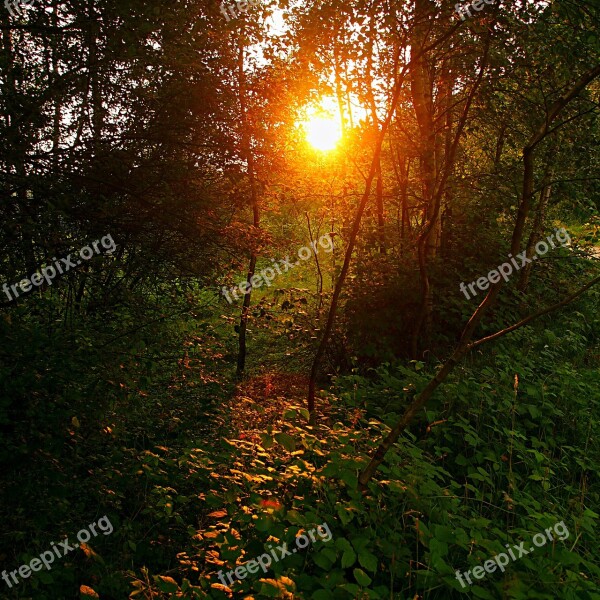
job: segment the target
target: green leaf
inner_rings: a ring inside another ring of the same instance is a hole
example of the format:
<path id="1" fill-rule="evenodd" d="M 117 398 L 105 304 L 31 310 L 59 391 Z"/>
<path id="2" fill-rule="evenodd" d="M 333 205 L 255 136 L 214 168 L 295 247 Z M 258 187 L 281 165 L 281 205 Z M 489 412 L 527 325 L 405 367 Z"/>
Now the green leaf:
<path id="1" fill-rule="evenodd" d="M 349 509 L 342 506 L 337 506 L 337 512 L 339 517 L 343 525 L 346 525 L 351 522 L 354 517 L 354 513 Z"/>
<path id="2" fill-rule="evenodd" d="M 310 418 L 310 414 L 307 408 L 299 408 L 298 411 L 305 419 L 309 420 Z"/>
<path id="3" fill-rule="evenodd" d="M 273 438 L 269 435 L 262 433 L 261 432 L 260 436 L 263 448 L 268 449 L 272 447 L 274 443 Z"/>
<path id="4" fill-rule="evenodd" d="M 358 478 L 355 474 L 348 471 L 342 473 L 341 478 L 348 486 L 351 489 L 357 489 L 358 485 Z"/>
<path id="5" fill-rule="evenodd" d="M 360 587 L 353 583 L 347 583 L 340 586 L 340 588 L 349 592 L 355 598 L 357 598 L 360 591 Z"/>
<path id="6" fill-rule="evenodd" d="M 354 576 L 357 582 L 363 587 L 369 586 L 372 580 L 363 570 L 359 568 L 355 568 L 353 571 Z"/>
<path id="7" fill-rule="evenodd" d="M 322 551 L 313 555 L 313 559 L 315 563 L 324 570 L 329 571 L 333 563 Z"/>
<path id="8" fill-rule="evenodd" d="M 303 525 L 305 524 L 305 520 L 301 513 L 293 509 L 286 512 L 286 518 L 290 523 L 299 525 Z"/>
<path id="9" fill-rule="evenodd" d="M 435 538 L 441 542 L 450 543 L 454 543 L 456 539 L 456 534 L 451 527 L 443 525 L 436 525 L 433 529 L 434 534 Z"/>
<path id="10" fill-rule="evenodd" d="M 44 571 L 42 571 L 38 576 L 39 579 L 42 583 L 47 584 L 52 584 L 54 581 L 53 577 L 48 573 Z"/>
<path id="11" fill-rule="evenodd" d="M 261 585 L 260 594 L 269 597 L 277 598 L 281 597 L 281 594 L 286 591 L 286 587 L 275 579 L 261 579 L 262 587 Z"/>
<path id="12" fill-rule="evenodd" d="M 287 451 L 294 452 L 296 449 L 296 444 L 295 439 L 291 436 L 285 433 L 281 432 L 274 436 L 276 441 L 284 447 Z"/>
<path id="13" fill-rule="evenodd" d="M 346 568 L 350 567 L 355 563 L 356 559 L 356 555 L 352 548 L 348 548 L 350 549 L 344 551 L 342 557 L 341 564 L 342 568 Z"/>
<path id="14" fill-rule="evenodd" d="M 448 545 L 444 542 L 443 542 L 436 538 L 432 538 L 429 544 L 429 548 L 432 554 L 435 554 L 440 557 L 445 557 L 448 553 Z"/>
<path id="15" fill-rule="evenodd" d="M 373 572 L 377 572 L 377 560 L 375 556 L 366 550 L 362 550 L 358 556 L 359 563 L 366 569 Z"/>
<path id="16" fill-rule="evenodd" d="M 345 538 L 337 538 L 335 542 L 336 547 L 341 551 L 345 551 L 352 550 L 352 547 L 349 541 Z"/>
<path id="17" fill-rule="evenodd" d="M 270 531 L 274 524 L 273 518 L 269 515 L 263 515 L 258 517 L 258 518 L 255 522 L 255 526 L 257 530 L 263 532 Z"/>

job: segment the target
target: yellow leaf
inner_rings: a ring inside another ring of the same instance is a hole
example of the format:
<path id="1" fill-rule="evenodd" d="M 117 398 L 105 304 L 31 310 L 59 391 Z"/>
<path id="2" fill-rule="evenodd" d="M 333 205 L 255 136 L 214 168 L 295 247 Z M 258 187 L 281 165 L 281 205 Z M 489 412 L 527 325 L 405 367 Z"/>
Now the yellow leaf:
<path id="1" fill-rule="evenodd" d="M 288 589 L 294 589 L 295 585 L 294 581 L 285 576 L 280 576 L 279 581 L 285 585 Z"/>
<path id="2" fill-rule="evenodd" d="M 72 418 L 71 422 L 73 426 L 73 427 L 78 428 L 80 427 L 80 423 L 77 417 L 75 416 L 73 417 Z"/>

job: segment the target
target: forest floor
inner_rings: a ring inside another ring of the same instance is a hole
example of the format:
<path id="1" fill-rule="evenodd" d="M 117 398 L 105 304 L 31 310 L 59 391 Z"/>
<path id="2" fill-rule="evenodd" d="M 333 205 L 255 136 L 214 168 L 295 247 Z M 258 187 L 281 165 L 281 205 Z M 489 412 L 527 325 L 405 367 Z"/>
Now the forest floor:
<path id="1" fill-rule="evenodd" d="M 564 310 L 538 329 L 524 329 L 464 361 L 423 414 L 423 423 L 391 451 L 369 498 L 357 495 L 357 473 L 405 402 L 404 388 L 421 385 L 435 370 L 435 366 L 400 361 L 359 376 L 356 372 L 334 379 L 331 392 L 322 381 L 318 424 L 314 430 L 306 422 L 307 370 L 317 332 L 309 328 L 304 288 L 291 288 L 256 297 L 249 330 L 248 376 L 238 382 L 234 376 L 238 308 L 220 305 L 178 324 L 166 339 L 163 330 L 143 335 L 138 344 L 123 338 L 122 345 L 93 359 L 103 372 L 89 370 L 91 341 L 76 355 L 69 337 L 55 365 L 30 348 L 32 336 L 23 335 L 12 353 L 21 359 L 11 375 L 15 386 L 35 383 L 27 409 L 36 415 L 46 414 L 49 400 L 55 409 L 33 433 L 25 420 L 16 446 L 5 448 L 13 466 L 0 475 L 3 497 L 0 512 L 6 533 L 0 559 L 11 570 L 98 517 L 109 514 L 115 531 L 91 542 L 89 551 L 78 553 L 1 595 L 3 599 L 55 600 L 74 597 L 66 591 L 86 585 L 104 600 L 124 600 L 134 585 L 142 598 L 250 598 L 250 588 L 220 589 L 215 573 L 238 562 L 240 543 L 248 557 L 262 553 L 272 530 L 278 539 L 294 539 L 300 518 L 328 520 L 339 542 L 336 570 L 328 548 L 307 552 L 301 564 L 287 563 L 276 572 L 252 582 L 258 597 L 288 597 L 291 592 L 277 588 L 294 574 L 299 589 L 312 591 L 302 598 L 331 598 L 325 590 L 334 571 L 353 598 L 358 584 L 372 592 L 371 579 L 382 589 L 390 581 L 389 566 L 397 563 L 396 585 L 410 591 L 431 589 L 427 600 L 460 596 L 448 568 L 470 562 L 475 551 L 481 559 L 502 543 L 536 530 L 540 518 L 546 526 L 562 518 L 572 524 L 578 546 L 564 555 L 564 565 L 575 565 L 564 577 L 593 580 L 598 487 L 594 415 L 600 394 L 600 377 L 593 294 L 581 301 L 580 312 Z M 511 582 L 521 585 L 541 569 L 526 564 Z M 369 539 L 363 554 L 346 543 Z M 203 593 L 181 592 L 186 578 Z M 149 376 L 138 377 L 142 357 L 148 360 Z M 556 572 L 556 559 L 548 556 L 545 573 Z M 425 532 L 439 536 L 431 545 Z M 429 589 L 424 572 L 435 581 Z M 552 584 L 535 580 L 530 587 Z M 538 499 L 551 498 L 542 508 Z"/>

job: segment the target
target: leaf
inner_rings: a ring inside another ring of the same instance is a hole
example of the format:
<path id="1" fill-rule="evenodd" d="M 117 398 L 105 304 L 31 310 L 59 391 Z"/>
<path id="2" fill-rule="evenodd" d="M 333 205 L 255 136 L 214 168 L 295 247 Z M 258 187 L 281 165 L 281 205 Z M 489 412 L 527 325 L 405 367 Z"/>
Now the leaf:
<path id="1" fill-rule="evenodd" d="M 351 489 L 357 489 L 358 485 L 358 477 L 352 472 L 347 471 L 341 474 L 341 478 L 347 485 Z"/>
<path id="2" fill-rule="evenodd" d="M 222 518 L 227 516 L 227 511 L 225 510 L 219 510 L 211 512 L 206 516 L 210 517 L 217 518 Z"/>
<path id="3" fill-rule="evenodd" d="M 260 436 L 263 448 L 268 449 L 272 447 L 274 442 L 272 437 L 269 435 L 262 433 L 261 432 Z"/>
<path id="4" fill-rule="evenodd" d="M 95 590 L 90 587 L 85 585 L 81 585 L 80 588 L 80 597 L 83 599 L 98 599 L 100 598 L 98 594 Z"/>
<path id="5" fill-rule="evenodd" d="M 352 550 L 352 547 L 349 541 L 345 538 L 337 538 L 335 542 L 336 547 L 340 550 L 345 551 Z"/>
<path id="6" fill-rule="evenodd" d="M 285 585 L 288 590 L 294 590 L 296 586 L 295 587 L 295 582 L 291 579 L 285 576 L 282 576 L 279 578 L 279 582 L 284 585 Z"/>
<path id="7" fill-rule="evenodd" d="M 258 517 L 255 521 L 255 526 L 258 531 L 265 532 L 271 530 L 273 526 L 274 522 L 273 518 L 270 515 L 266 514 Z"/>
<path id="8" fill-rule="evenodd" d="M 173 578 L 166 576 L 157 576 L 157 581 L 158 587 L 160 591 L 172 593 L 178 591 L 179 587 L 175 580 Z"/>
<path id="9" fill-rule="evenodd" d="M 356 559 L 356 555 L 354 551 L 350 547 L 350 549 L 343 552 L 341 563 L 342 568 L 346 568 L 350 567 L 355 563 Z"/>
<path id="10" fill-rule="evenodd" d="M 281 432 L 274 436 L 276 441 L 284 447 L 287 451 L 294 452 L 296 449 L 296 443 L 293 437 L 285 433 Z"/>
<path id="11" fill-rule="evenodd" d="M 444 542 L 435 537 L 430 540 L 429 547 L 431 553 L 441 557 L 447 556 L 448 552 L 448 545 Z"/>
<path id="12" fill-rule="evenodd" d="M 299 408 L 298 411 L 306 420 L 309 420 L 310 418 L 310 414 L 307 408 Z"/>
<path id="13" fill-rule="evenodd" d="M 324 570 L 329 571 L 332 565 L 332 561 L 322 552 L 320 552 L 313 555 L 313 559 L 316 564 Z"/>
<path id="14" fill-rule="evenodd" d="M 281 596 L 281 594 L 287 591 L 283 584 L 274 579 L 261 579 L 259 580 L 262 584 L 260 591 L 261 594 L 270 597 L 276 598 Z"/>
<path id="15" fill-rule="evenodd" d="M 349 592 L 355 598 L 357 598 L 360 591 L 360 587 L 353 583 L 347 583 L 340 586 L 340 588 Z"/>
<path id="16" fill-rule="evenodd" d="M 344 526 L 351 522 L 354 517 L 353 512 L 349 509 L 338 505 L 337 509 L 337 513 Z"/>
<path id="17" fill-rule="evenodd" d="M 369 552 L 363 549 L 358 555 L 358 560 L 361 565 L 366 569 L 373 572 L 377 572 L 377 560 L 375 556 Z"/>
<path id="18" fill-rule="evenodd" d="M 43 571 L 38 575 L 39 580 L 43 583 L 46 584 L 52 584 L 54 581 L 53 577 L 47 572 Z"/>
<path id="19" fill-rule="evenodd" d="M 75 416 L 71 418 L 71 423 L 74 428 L 80 428 L 80 423 L 77 417 Z"/>
<path id="20" fill-rule="evenodd" d="M 363 570 L 359 568 L 355 568 L 353 571 L 354 576 L 357 582 L 363 587 L 367 587 L 373 581 Z"/>
<path id="21" fill-rule="evenodd" d="M 286 512 L 286 518 L 290 523 L 300 525 L 305 525 L 305 520 L 301 513 L 293 509 Z"/>
<path id="22" fill-rule="evenodd" d="M 456 534 L 451 527 L 443 525 L 434 525 L 433 531 L 435 538 L 441 542 L 449 543 L 453 543 L 456 539 Z"/>

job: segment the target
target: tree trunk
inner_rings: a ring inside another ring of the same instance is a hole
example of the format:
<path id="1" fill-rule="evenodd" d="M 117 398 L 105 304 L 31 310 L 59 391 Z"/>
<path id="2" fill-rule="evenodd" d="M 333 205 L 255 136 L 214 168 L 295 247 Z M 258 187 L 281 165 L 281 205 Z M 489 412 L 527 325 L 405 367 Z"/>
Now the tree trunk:
<path id="1" fill-rule="evenodd" d="M 421 304 L 412 337 L 411 350 L 413 358 L 417 358 L 422 334 L 424 329 L 426 341 L 429 337 L 431 317 L 433 309 L 433 290 L 429 279 L 428 266 L 429 259 L 435 257 L 439 248 L 440 232 L 439 208 L 436 204 L 440 198 L 435 194 L 437 137 L 434 124 L 433 74 L 430 70 L 428 56 L 421 54 L 419 59 L 412 62 L 410 73 L 412 101 L 418 123 L 421 176 L 423 184 L 423 200 L 425 209 L 424 228 L 418 240 L 418 260 L 420 275 Z M 431 30 L 430 22 L 433 12 L 431 0 L 415 0 L 415 20 L 410 41 L 411 51 L 420 53 Z"/>
<path id="2" fill-rule="evenodd" d="M 541 191 L 532 229 L 529 238 L 526 251 L 526 256 L 530 259 L 535 253 L 535 246 L 543 237 L 545 218 L 547 206 L 551 195 L 552 185 L 545 183 Z M 528 286 L 533 263 L 528 263 L 521 271 L 517 289 L 521 292 L 525 292 Z"/>
<path id="3" fill-rule="evenodd" d="M 370 107 L 373 131 L 376 137 L 379 132 L 380 124 L 377 112 L 377 108 L 373 86 L 373 54 L 374 38 L 376 34 L 375 27 L 375 15 L 371 13 L 371 26 L 369 30 L 369 41 L 367 49 L 367 64 L 365 76 L 366 90 L 368 101 Z M 386 253 L 385 234 L 385 224 L 383 194 L 383 185 L 381 163 L 380 157 L 376 167 L 376 198 L 377 220 L 377 231 L 379 246 L 379 251 L 382 255 Z"/>
<path id="4" fill-rule="evenodd" d="M 238 61 L 239 93 L 240 103 L 242 152 L 247 163 L 247 174 L 250 185 L 251 204 L 253 215 L 253 225 L 257 234 L 260 227 L 260 216 L 257 190 L 256 185 L 254 158 L 251 145 L 251 135 L 247 115 L 247 108 L 246 87 L 244 67 L 244 45 L 240 42 Z M 239 340 L 239 347 L 236 373 L 238 378 L 244 374 L 247 354 L 247 343 L 246 336 L 252 289 L 251 282 L 255 272 L 257 257 L 256 251 L 252 251 L 250 258 L 247 279 L 248 288 L 244 298 L 240 318 L 238 342 Z"/>

